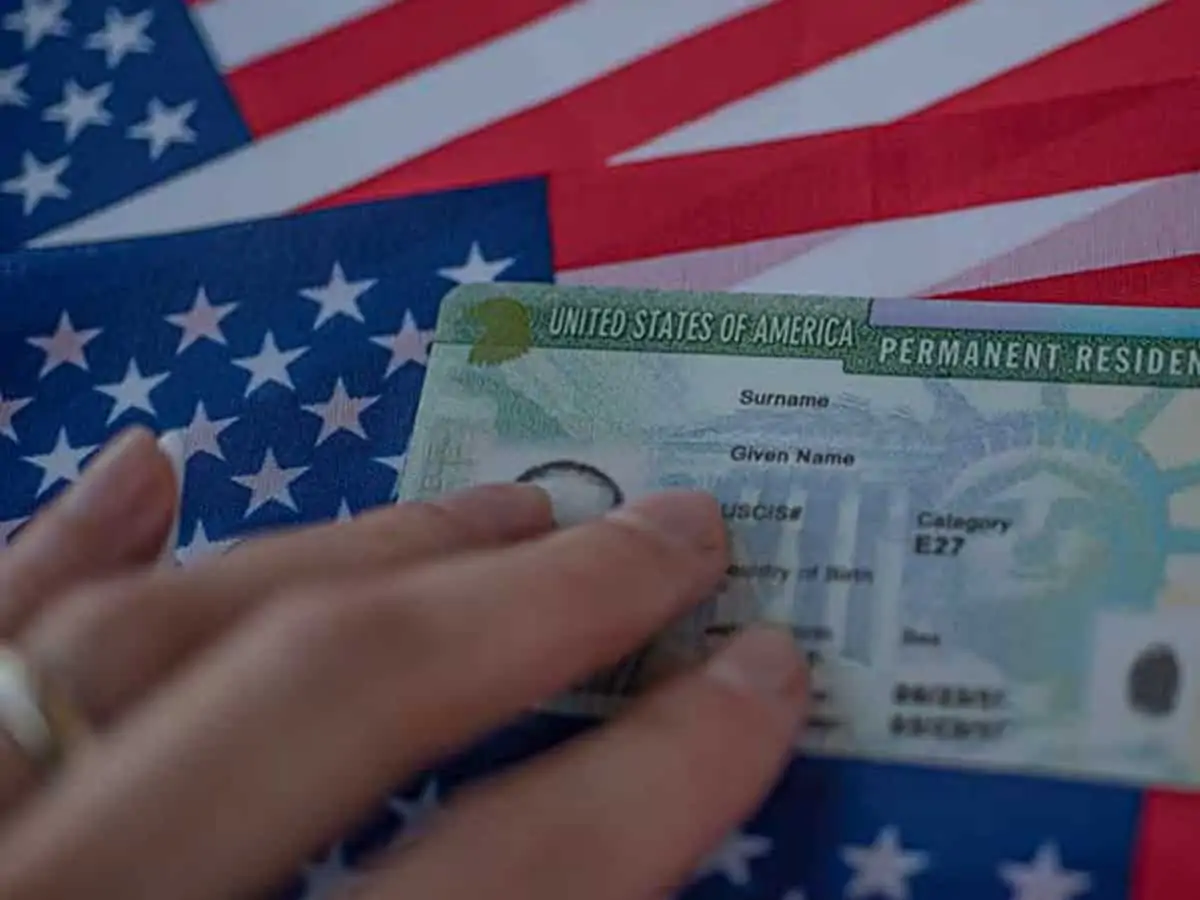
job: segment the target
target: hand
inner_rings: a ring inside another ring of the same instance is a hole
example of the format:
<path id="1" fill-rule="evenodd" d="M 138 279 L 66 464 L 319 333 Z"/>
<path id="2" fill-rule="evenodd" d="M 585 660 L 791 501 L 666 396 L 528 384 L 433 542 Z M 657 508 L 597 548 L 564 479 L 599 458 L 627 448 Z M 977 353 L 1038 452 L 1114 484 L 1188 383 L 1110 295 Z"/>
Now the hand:
<path id="1" fill-rule="evenodd" d="M 176 487 L 170 466 L 147 431 L 122 436 L 0 556 L 0 635 L 80 710 L 95 732 L 52 773 L 40 771 L 12 738 L 0 734 L 0 896 L 12 900 L 92 897 L 209 900 L 258 896 L 286 881 L 310 856 L 339 836 L 406 778 L 630 652 L 713 590 L 728 563 L 722 520 L 711 497 L 679 492 L 656 495 L 583 525 L 555 531 L 546 494 L 515 484 L 476 488 L 428 502 L 388 506 L 349 521 L 275 533 L 184 569 L 154 565 L 174 515 Z M 613 721 L 488 783 L 459 791 L 416 842 L 384 851 L 354 890 L 354 898 L 634 900 L 657 897 L 686 881 L 704 855 L 759 804 L 789 755 L 806 703 L 806 675 L 788 636 L 752 630 L 734 640 L 704 666 L 667 679 Z"/>

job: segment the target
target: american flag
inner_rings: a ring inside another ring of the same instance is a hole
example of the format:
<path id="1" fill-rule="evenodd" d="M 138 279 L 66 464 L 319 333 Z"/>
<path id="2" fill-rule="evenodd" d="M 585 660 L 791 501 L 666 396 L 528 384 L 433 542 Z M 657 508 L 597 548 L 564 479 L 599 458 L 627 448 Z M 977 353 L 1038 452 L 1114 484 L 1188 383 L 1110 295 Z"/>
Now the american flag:
<path id="1" fill-rule="evenodd" d="M 545 184 L 526 181 L 335 209 L 178 235 L 0 256 L 5 313 L 0 322 L 0 511 L 4 532 L 14 532 L 30 513 L 77 477 L 80 465 L 109 434 L 133 420 L 184 432 L 187 458 L 179 558 L 185 564 L 262 528 L 337 518 L 392 500 L 420 390 L 439 299 L 458 282 L 552 279 Z M 1191 845 L 1200 813 L 1194 795 L 1105 784 L 801 756 L 793 761 L 765 804 L 712 852 L 681 896 L 686 900 L 958 900 L 1191 900 L 1200 884 L 1200 866 Z M 311 860 L 279 894 L 289 900 L 328 898 L 349 885 L 382 848 L 415 836 L 460 787 L 521 761 L 591 726 L 582 720 L 536 715 L 500 732 L 382 799 L 362 823 Z"/>
<path id="2" fill-rule="evenodd" d="M 179 553 L 186 560 L 254 530 L 345 516 L 393 499 L 416 408 L 440 298 L 457 284 L 506 277 L 543 282 L 551 278 L 543 184 L 528 181 L 219 228 L 185 235 L 116 242 L 104 246 L 28 251 L 0 258 L 0 534 L 12 535 L 34 510 L 76 479 L 81 465 L 114 431 L 138 421 L 160 431 L 183 430 L 186 459 Z"/>
<path id="3" fill-rule="evenodd" d="M 0 0 L 0 249 L 45 248 L 0 259 L 0 520 L 8 533 L 77 474 L 80 462 L 112 431 L 135 418 L 191 434 L 180 554 L 186 560 L 261 527 L 337 517 L 390 499 L 402 460 L 438 299 L 456 281 L 487 279 L 866 294 L 976 296 L 1031 300 L 1193 304 L 1200 273 L 1200 0 L 402 0 Z M 684 893 L 688 899 L 845 900 L 1191 900 L 1200 885 L 1194 838 L 1200 810 L 1190 795 L 1080 782 L 798 758 L 763 808 L 713 853 Z M 385 843 L 412 832 L 461 785 L 569 737 L 583 723 L 537 716 L 413 781 L 297 876 L 288 897 L 324 897 Z M 321 208 L 321 213 L 86 249 L 61 245 L 210 226 Z M 356 208 L 345 203 L 512 179 L 525 181 Z"/>
<path id="4" fill-rule="evenodd" d="M 1193 37 L 1200 28 L 1200 0 L 838 0 L 403 0 L 196 0 L 185 7 L 177 0 L 3 0 L 0 21 L 0 133 L 17 137 L 0 141 L 0 246 L 57 244 L 206 225 L 403 193 L 549 173 L 557 270 L 570 280 L 772 289 L 901 295 L 985 292 L 1024 298 L 1187 301 L 1199 272 L 1200 227 L 1194 214 L 1200 165 L 1200 64 Z"/>
<path id="5" fill-rule="evenodd" d="M 1184 845 L 1185 814 L 1174 797 L 1152 805 L 1139 792 L 1128 788 L 1040 778 L 814 758 L 796 758 L 756 815 L 729 834 L 698 868 L 680 900 L 1034 900 L 1178 900 L 1195 896 L 1197 868 L 1176 856 Z M 464 784 L 488 776 L 586 730 L 590 724 L 541 716 L 515 725 L 413 783 L 368 818 L 354 835 L 336 846 L 319 871 L 346 870 L 410 828 L 420 829 L 427 816 Z"/>

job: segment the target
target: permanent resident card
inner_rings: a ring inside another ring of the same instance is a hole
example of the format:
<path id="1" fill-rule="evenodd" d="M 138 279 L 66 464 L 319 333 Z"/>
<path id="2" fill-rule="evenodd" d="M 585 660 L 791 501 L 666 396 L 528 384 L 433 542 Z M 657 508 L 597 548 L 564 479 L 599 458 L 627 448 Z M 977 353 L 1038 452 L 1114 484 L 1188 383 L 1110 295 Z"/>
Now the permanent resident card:
<path id="1" fill-rule="evenodd" d="M 790 630 L 814 666 L 813 709 L 800 743 L 811 752 L 1186 785 L 1200 784 L 1200 312 L 978 302 L 682 293 L 526 285 L 472 285 L 454 291 L 443 306 L 400 494 L 407 500 L 483 482 L 525 481 L 546 487 L 561 525 L 574 524 L 654 489 L 688 487 L 715 494 L 727 525 L 734 557 L 717 594 L 639 653 L 557 700 L 557 708 L 604 714 L 670 666 L 695 657 L 747 622 L 771 622 Z"/>

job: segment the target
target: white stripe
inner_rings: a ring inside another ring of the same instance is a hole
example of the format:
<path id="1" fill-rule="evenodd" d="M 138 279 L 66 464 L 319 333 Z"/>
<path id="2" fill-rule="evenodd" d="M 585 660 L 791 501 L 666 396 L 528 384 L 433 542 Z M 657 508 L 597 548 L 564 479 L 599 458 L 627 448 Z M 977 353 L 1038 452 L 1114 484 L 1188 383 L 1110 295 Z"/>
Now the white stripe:
<path id="1" fill-rule="evenodd" d="M 804 136 L 892 121 L 920 110 L 1158 4 L 1162 0 L 975 0 L 805 74 L 778 84 L 616 156 L 612 161 L 621 163 Z"/>
<path id="2" fill-rule="evenodd" d="M 734 292 L 821 293 L 876 297 L 921 296 L 940 283 L 983 262 L 1009 252 L 1064 225 L 1090 215 L 1147 187 L 1154 182 L 1143 181 L 933 215 L 870 224 L 849 231 L 843 236 L 736 285 Z"/>
<path id="3" fill-rule="evenodd" d="M 484 46 L 452 58 L 319 117 L 262 140 L 30 242 L 42 246 L 193 228 L 283 212 L 346 188 L 461 136 L 547 101 L 692 34 L 769 4 L 770 0 L 585 0 Z"/>
<path id="4" fill-rule="evenodd" d="M 208 0 L 192 10 L 193 19 L 207 40 L 218 67 L 227 72 L 299 43 L 399 0 Z"/>

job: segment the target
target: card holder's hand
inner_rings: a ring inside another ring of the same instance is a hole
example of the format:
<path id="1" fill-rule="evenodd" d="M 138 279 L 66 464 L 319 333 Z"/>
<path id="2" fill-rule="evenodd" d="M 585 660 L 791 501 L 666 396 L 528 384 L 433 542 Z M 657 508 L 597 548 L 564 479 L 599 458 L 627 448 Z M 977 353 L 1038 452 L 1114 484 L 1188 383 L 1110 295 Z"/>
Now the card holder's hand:
<path id="1" fill-rule="evenodd" d="M 50 672 L 60 692 L 96 732 L 45 781 L 17 754 L 0 758 L 0 793 L 9 788 L 0 844 L 0 897 L 48 899 L 80 896 L 210 898 L 252 896 L 286 879 L 311 854 L 338 837 L 396 784 L 522 711 L 621 658 L 712 592 L 728 562 L 722 520 L 711 497 L 685 493 L 658 494 L 579 526 L 555 531 L 545 493 L 529 485 L 498 485 L 374 511 L 349 522 L 308 527 L 245 542 L 232 552 L 182 570 L 154 565 L 171 516 L 153 517 L 123 568 L 50 581 L 55 591 L 35 591 L 10 639 L 34 672 Z M 806 678 L 789 636 L 756 630 L 737 637 L 707 663 L 657 686 L 612 722 L 490 782 L 456 794 L 419 839 L 382 853 L 354 897 L 630 898 L 655 896 L 681 882 L 725 833 L 758 804 L 789 754 L 806 702 Z M 136 438 L 132 459 L 170 473 L 151 440 Z M 29 536 L 53 541 L 53 512 Z M 130 479 L 128 461 L 108 468 Z"/>
<path id="2" fill-rule="evenodd" d="M 63 491 L 21 530 L 8 548 L 0 550 L 0 638 L 10 637 L 76 584 L 95 582 L 152 561 L 161 554 L 176 515 L 178 483 L 169 458 L 157 448 L 151 431 L 135 427 L 122 432 L 85 466 L 77 483 Z"/>

